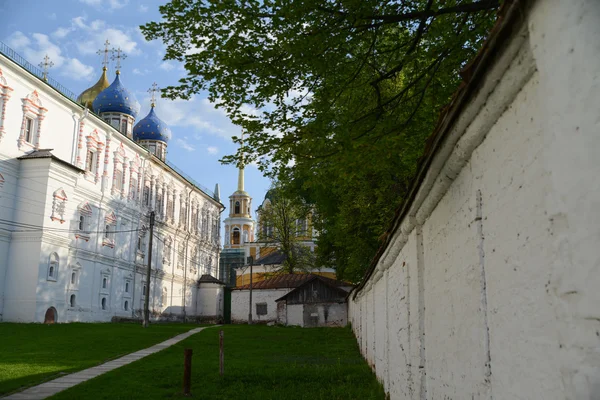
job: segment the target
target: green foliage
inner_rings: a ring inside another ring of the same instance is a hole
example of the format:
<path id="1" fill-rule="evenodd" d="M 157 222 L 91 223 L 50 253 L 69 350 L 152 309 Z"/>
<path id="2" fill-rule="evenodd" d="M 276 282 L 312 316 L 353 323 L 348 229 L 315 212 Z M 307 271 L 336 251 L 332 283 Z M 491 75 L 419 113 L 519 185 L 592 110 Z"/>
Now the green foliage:
<path id="1" fill-rule="evenodd" d="M 413 0 L 399 1 L 370 0 L 220 1 L 173 0 L 160 8 L 164 20 L 140 27 L 147 39 L 160 39 L 167 45 L 166 58 L 184 61 L 188 74 L 178 86 L 166 88 L 163 95 L 172 98 L 187 98 L 203 90 L 247 133 L 238 154 L 225 157 L 223 162 L 238 163 L 243 154 L 258 161 L 260 168 L 314 205 L 322 233 L 318 250 L 321 261 L 336 266 L 339 276 L 356 281 L 362 276 L 396 207 L 404 200 L 427 136 L 431 133 L 440 110 L 460 82 L 458 71 L 476 52 L 493 23 L 499 0 Z"/>
<path id="2" fill-rule="evenodd" d="M 61 373 L 70 373 L 94 366 L 135 351 L 148 347 L 196 327 L 198 325 L 172 324 L 157 324 L 145 329 L 139 324 L 97 324 L 87 323 L 57 324 L 53 325 L 0 323 L 0 395 L 40 383 L 47 380 L 59 377 Z"/>
<path id="3" fill-rule="evenodd" d="M 307 227 L 310 216 L 310 208 L 297 193 L 284 186 L 279 181 L 273 181 L 268 197 L 270 201 L 258 210 L 260 226 L 258 233 L 258 240 L 278 248 L 281 253 L 285 255 L 283 270 L 276 272 L 292 273 L 300 271 L 308 272 L 315 267 L 315 259 L 313 253 L 302 243 L 309 234 Z"/>
<path id="4" fill-rule="evenodd" d="M 339 400 L 356 399 L 385 399 L 384 389 L 361 356 L 355 338 L 348 328 L 304 328 L 236 325 L 227 325 L 219 328 L 208 328 L 167 349 L 78 385 L 53 397 L 57 400 L 76 399 L 165 399 L 182 398 L 183 355 L 185 347 L 193 349 L 191 388 L 192 398 L 205 399 L 286 399 L 290 400 L 313 399 Z M 218 333 L 221 328 L 224 332 L 225 377 L 221 378 L 219 374 L 219 362 Z"/>

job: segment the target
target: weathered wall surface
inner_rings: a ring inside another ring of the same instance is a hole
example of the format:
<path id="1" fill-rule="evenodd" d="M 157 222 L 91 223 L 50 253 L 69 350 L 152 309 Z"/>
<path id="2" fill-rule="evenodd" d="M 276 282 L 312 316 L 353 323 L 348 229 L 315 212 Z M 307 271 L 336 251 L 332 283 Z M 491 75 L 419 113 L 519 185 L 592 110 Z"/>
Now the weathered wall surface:
<path id="1" fill-rule="evenodd" d="M 252 291 L 252 317 L 254 322 L 275 322 L 277 319 L 277 305 L 275 300 L 283 296 L 293 289 L 288 288 L 281 289 L 261 289 Z M 249 290 L 233 290 L 232 293 L 231 318 L 234 323 L 247 322 L 248 318 Z M 256 303 L 267 303 L 267 315 L 256 315 Z"/>
<path id="2" fill-rule="evenodd" d="M 329 326 L 330 327 L 342 327 L 347 325 L 347 307 L 346 303 L 311 303 L 309 304 L 291 304 L 277 312 L 286 314 L 284 316 L 278 315 L 278 321 L 282 321 L 288 325 L 294 325 L 304 327 Z"/>
<path id="3" fill-rule="evenodd" d="M 537 0 L 524 12 L 525 22 L 506 43 L 477 92 L 462 111 L 434 159 L 407 214 L 365 285 L 350 297 L 349 314 L 361 351 L 393 399 L 600 399 L 600 250 L 600 158 L 599 114 L 596 107 L 600 102 L 600 45 L 600 2 Z"/>

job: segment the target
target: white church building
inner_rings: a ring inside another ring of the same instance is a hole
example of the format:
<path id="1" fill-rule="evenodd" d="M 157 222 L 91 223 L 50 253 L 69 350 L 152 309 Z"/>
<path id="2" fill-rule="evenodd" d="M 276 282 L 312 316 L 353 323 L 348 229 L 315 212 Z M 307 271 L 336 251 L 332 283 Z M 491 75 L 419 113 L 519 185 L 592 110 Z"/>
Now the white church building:
<path id="1" fill-rule="evenodd" d="M 150 284 L 150 306 L 153 317 L 191 317 L 218 313 L 204 304 L 198 294 L 201 276 L 218 276 L 220 214 L 225 207 L 220 203 L 217 184 L 214 194 L 184 175 L 166 160 L 166 150 L 171 134 L 167 126 L 156 115 L 154 104 L 147 116 L 138 120 L 139 104 L 122 83 L 118 65 L 113 82 L 109 83 L 106 66 L 97 83 L 76 98 L 56 82 L 47 78 L 3 44 L 0 48 L 0 321 L 35 322 L 110 321 L 113 317 L 139 318 L 144 304 L 144 287 Z M 156 213 L 150 282 L 145 282 L 149 252 L 149 214 L 152 210 Z"/>

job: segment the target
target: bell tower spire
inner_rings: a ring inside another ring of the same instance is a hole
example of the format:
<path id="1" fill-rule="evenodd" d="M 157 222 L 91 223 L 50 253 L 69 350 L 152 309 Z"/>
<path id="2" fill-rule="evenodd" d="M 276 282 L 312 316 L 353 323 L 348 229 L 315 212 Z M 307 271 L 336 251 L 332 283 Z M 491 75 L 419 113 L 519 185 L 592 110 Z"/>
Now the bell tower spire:
<path id="1" fill-rule="evenodd" d="M 238 175 L 238 182 L 237 191 L 240 192 L 244 192 L 244 160 L 244 153 L 243 155 L 244 147 L 244 134 L 242 131 L 241 140 L 241 146 L 242 158 L 240 164 Z"/>

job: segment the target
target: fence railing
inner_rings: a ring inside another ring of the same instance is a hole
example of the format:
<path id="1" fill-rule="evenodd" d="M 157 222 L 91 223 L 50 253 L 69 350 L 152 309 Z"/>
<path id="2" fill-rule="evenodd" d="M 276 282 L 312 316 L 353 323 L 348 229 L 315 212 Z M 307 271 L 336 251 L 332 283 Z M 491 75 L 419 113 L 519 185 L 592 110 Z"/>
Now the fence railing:
<path id="1" fill-rule="evenodd" d="M 33 65 L 26 60 L 20 55 L 4 43 L 0 41 L 0 53 L 4 55 L 25 69 L 32 74 L 39 78 L 43 80 L 43 71 L 39 68 Z M 51 86 L 67 97 L 74 101 L 77 99 L 77 95 L 71 91 L 51 77 L 47 77 L 46 82 Z"/>
<path id="2" fill-rule="evenodd" d="M 198 183 L 197 181 L 187 174 L 180 169 L 171 162 L 167 160 L 165 162 L 168 166 L 174 170 L 180 175 L 193 184 L 201 190 L 210 196 L 214 198 L 214 193 L 210 190 L 204 186 Z"/>

